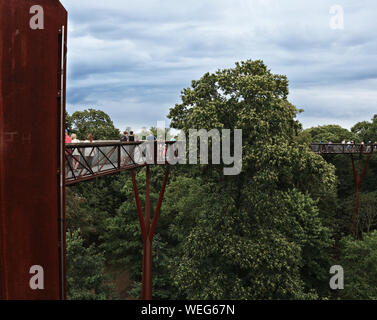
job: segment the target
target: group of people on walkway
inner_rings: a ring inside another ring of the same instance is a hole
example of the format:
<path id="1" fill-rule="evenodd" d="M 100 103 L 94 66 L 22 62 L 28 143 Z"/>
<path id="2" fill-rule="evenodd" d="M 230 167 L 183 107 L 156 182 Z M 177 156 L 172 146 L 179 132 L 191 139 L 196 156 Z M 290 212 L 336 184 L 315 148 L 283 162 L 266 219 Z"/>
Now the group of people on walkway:
<path id="1" fill-rule="evenodd" d="M 133 131 L 129 131 L 131 132 L 129 133 L 126 131 L 124 131 L 122 137 L 120 139 L 121 142 L 132 142 L 136 141 L 136 136 L 135 136 Z"/>
<path id="2" fill-rule="evenodd" d="M 94 148 L 84 148 L 84 151 L 80 153 L 79 148 L 75 148 L 71 153 L 72 157 L 70 157 L 70 164 L 72 167 L 72 169 L 77 170 L 83 167 L 80 163 L 80 161 L 87 162 L 89 166 L 92 166 L 93 160 L 97 152 Z M 73 143 L 78 143 L 82 142 L 86 143 L 90 143 L 94 142 L 92 134 L 88 134 L 87 138 L 88 139 L 84 141 L 80 141 L 75 133 L 72 133 L 70 137 L 67 130 L 65 132 L 65 142 L 66 144 Z M 85 157 L 85 160 L 80 158 Z M 66 154 L 70 152 L 66 151 Z"/>
<path id="3" fill-rule="evenodd" d="M 332 141 L 326 142 L 320 141 L 320 144 L 340 144 L 345 145 L 343 144 L 348 145 L 377 145 L 377 141 L 373 143 L 372 141 L 366 142 L 368 143 L 363 142 L 357 143 L 356 142 L 352 140 L 353 141 L 342 140 L 342 142 L 340 143 L 336 143 L 330 142 Z"/>
<path id="4" fill-rule="evenodd" d="M 91 147 L 82 147 L 72 146 L 72 148 L 67 148 L 66 152 L 66 172 L 72 171 L 73 175 L 81 174 L 82 171 L 85 175 L 85 170 L 94 170 L 93 163 L 95 161 L 94 167 L 98 166 L 98 168 L 106 164 L 101 162 L 106 160 L 110 161 L 107 157 L 111 158 L 117 154 L 110 151 L 109 155 L 106 150 L 107 146 L 99 147 L 95 146 Z M 148 150 L 138 149 L 136 144 L 125 144 L 121 146 L 121 150 L 120 166 L 125 166 L 134 164 L 143 157 L 149 156 L 153 156 L 152 150 Z M 67 129 L 65 132 L 65 144 L 78 143 L 90 143 L 95 142 L 92 134 L 88 134 L 86 141 L 80 141 L 75 133 L 69 135 Z M 158 159 L 165 159 L 167 152 L 167 145 L 164 138 L 160 136 L 157 142 L 157 155 Z M 129 131 L 125 130 L 120 138 L 120 142 L 137 142 L 138 140 L 133 131 Z M 143 140 L 150 142 L 156 141 L 157 137 L 150 130 L 146 136 L 143 136 Z M 105 152 L 107 155 L 102 160 L 94 157 L 99 156 L 98 152 Z M 169 141 L 177 141 L 178 137 L 176 136 Z M 147 148 L 153 147 L 148 145 Z"/>
<path id="5" fill-rule="evenodd" d="M 330 141 L 326 143 L 322 141 L 320 141 L 320 152 L 325 153 L 330 153 L 361 152 L 366 152 L 377 151 L 377 142 L 373 143 L 374 142 L 370 141 L 367 143 L 363 142 L 357 143 L 354 142 L 356 141 L 349 141 L 343 140 L 340 144 L 338 143 L 334 143 Z"/>

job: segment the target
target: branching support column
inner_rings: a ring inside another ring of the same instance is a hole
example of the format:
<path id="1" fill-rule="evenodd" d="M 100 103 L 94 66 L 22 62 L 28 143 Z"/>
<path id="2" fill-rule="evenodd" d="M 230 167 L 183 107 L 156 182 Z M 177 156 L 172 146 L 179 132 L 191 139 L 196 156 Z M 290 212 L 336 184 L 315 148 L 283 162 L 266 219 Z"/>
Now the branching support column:
<path id="1" fill-rule="evenodd" d="M 354 156 L 352 155 L 351 154 L 353 173 L 354 177 L 355 189 L 354 206 L 353 210 L 352 223 L 352 230 L 351 230 L 354 237 L 355 238 L 359 237 L 358 236 L 357 226 L 357 222 L 359 211 L 359 206 L 360 188 L 367 170 L 367 167 L 370 159 L 372 155 L 372 153 L 371 153 L 367 155 L 367 158 L 364 164 L 363 170 L 361 173 L 362 159 L 362 154 L 360 154 L 360 162 L 358 168 L 356 169 Z"/>
<path id="2" fill-rule="evenodd" d="M 166 171 L 159 197 L 154 214 L 153 219 L 151 224 L 150 209 L 150 167 L 146 166 L 146 183 L 145 206 L 145 216 L 144 216 L 138 191 L 135 174 L 133 170 L 130 171 L 132 179 L 135 198 L 138 214 L 143 243 L 143 264 L 142 287 L 142 300 L 152 300 L 152 245 L 157 223 L 159 216 L 166 187 L 170 171 L 168 166 Z"/>

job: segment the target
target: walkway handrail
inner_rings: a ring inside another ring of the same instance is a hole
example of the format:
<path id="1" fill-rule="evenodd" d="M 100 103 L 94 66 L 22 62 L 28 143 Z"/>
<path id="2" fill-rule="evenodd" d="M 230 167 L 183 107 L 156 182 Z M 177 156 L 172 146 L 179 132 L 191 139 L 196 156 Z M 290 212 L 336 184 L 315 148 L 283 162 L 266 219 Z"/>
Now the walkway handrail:
<path id="1" fill-rule="evenodd" d="M 315 143 L 310 145 L 310 150 L 318 154 L 369 154 L 377 151 L 377 144 L 347 144 L 327 143 Z"/>
<path id="2" fill-rule="evenodd" d="M 124 142 L 117 140 L 99 140 L 101 141 L 85 142 L 73 143 L 69 143 L 65 144 L 66 148 L 72 147 L 81 147 L 102 146 L 106 146 L 125 145 L 139 145 L 144 143 L 148 141 L 144 140 L 142 140 L 131 142 Z M 159 141 L 155 140 L 154 143 L 163 143 L 168 145 L 176 143 L 176 141 Z"/>
<path id="3" fill-rule="evenodd" d="M 138 167 L 143 167 L 147 165 L 161 165 L 168 164 L 168 147 L 177 141 L 146 141 L 124 142 L 117 140 L 110 140 L 108 141 L 99 141 L 89 142 L 69 143 L 65 144 L 65 184 L 69 185 L 102 176 L 109 175 L 126 170 L 131 170 Z"/>

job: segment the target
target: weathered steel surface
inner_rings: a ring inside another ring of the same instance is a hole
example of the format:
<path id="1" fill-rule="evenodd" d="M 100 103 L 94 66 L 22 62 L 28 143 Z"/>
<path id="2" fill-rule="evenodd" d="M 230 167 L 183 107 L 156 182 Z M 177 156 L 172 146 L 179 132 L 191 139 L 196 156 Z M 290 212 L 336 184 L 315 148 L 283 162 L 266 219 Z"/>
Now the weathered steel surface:
<path id="1" fill-rule="evenodd" d="M 357 222 L 359 214 L 359 210 L 360 192 L 362 183 L 367 171 L 369 160 L 371 159 L 372 153 L 369 153 L 366 160 L 364 164 L 361 163 L 362 158 L 360 155 L 360 162 L 358 168 L 356 168 L 355 161 L 353 155 L 351 155 L 352 165 L 354 178 L 355 188 L 354 203 L 352 221 L 352 226 L 351 231 L 354 237 L 354 238 L 358 238 L 359 234 L 357 226 Z M 362 165 L 363 165 L 363 170 L 361 172 Z"/>
<path id="2" fill-rule="evenodd" d="M 63 257 L 60 244 L 60 219 L 65 214 L 59 210 L 60 206 L 59 166 L 60 160 L 60 116 L 61 98 L 65 99 L 65 86 L 61 88 L 60 70 L 61 64 L 61 38 L 58 30 L 67 25 L 67 13 L 58 0 L 0 0 L 0 299 L 59 299 L 64 297 Z M 43 7 L 44 29 L 33 30 L 30 26 L 30 20 L 35 15 L 29 12 L 34 4 Z M 43 289 L 32 289 L 29 283 L 34 274 L 30 274 L 31 266 L 42 266 L 44 273 Z"/>
<path id="3" fill-rule="evenodd" d="M 141 296 L 142 300 L 152 300 L 152 252 L 153 240 L 157 223 L 158 221 L 167 183 L 170 172 L 170 168 L 168 165 L 167 167 L 158 200 L 153 219 L 151 224 L 150 209 L 150 169 L 148 165 L 146 168 L 146 183 L 145 206 L 145 215 L 143 215 L 143 211 L 139 194 L 134 171 L 130 169 L 131 178 L 132 178 L 134 194 L 137 208 L 143 244 L 143 252 L 142 275 L 142 294 Z"/>

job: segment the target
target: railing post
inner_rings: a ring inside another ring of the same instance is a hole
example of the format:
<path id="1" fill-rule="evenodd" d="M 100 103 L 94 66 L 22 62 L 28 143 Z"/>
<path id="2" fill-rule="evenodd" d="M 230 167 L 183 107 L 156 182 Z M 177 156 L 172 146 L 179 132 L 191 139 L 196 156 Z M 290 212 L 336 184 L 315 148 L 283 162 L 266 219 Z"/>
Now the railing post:
<path id="1" fill-rule="evenodd" d="M 157 164 L 158 162 L 158 147 L 159 145 L 157 140 L 155 140 L 154 143 L 154 164 Z"/>
<path id="2" fill-rule="evenodd" d="M 121 168 L 121 145 L 118 145 L 117 148 L 118 148 L 117 152 L 118 162 L 118 170 L 122 169 Z"/>

